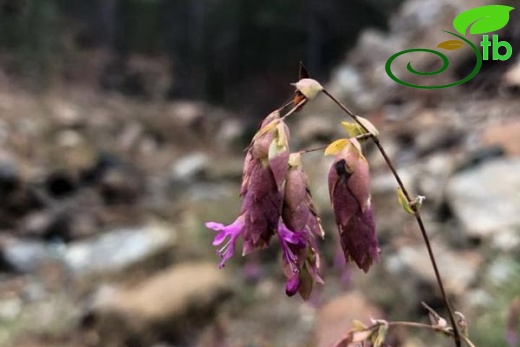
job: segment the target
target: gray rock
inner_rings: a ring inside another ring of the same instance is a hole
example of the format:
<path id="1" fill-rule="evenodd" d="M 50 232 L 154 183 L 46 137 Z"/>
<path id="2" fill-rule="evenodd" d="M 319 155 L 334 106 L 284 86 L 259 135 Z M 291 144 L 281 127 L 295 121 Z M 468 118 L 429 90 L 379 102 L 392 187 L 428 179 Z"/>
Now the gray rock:
<path id="1" fill-rule="evenodd" d="M 120 229 L 107 232 L 94 238 L 72 243 L 65 252 L 64 259 L 67 265 L 76 275 L 81 276 L 93 274 L 104 274 L 116 272 L 143 261 L 156 254 L 164 251 L 170 248 L 174 245 L 176 238 L 175 230 L 169 225 L 161 222 L 153 221 L 140 227 Z"/>
<path id="2" fill-rule="evenodd" d="M 211 161 L 207 154 L 201 152 L 189 154 L 181 158 L 174 162 L 171 168 L 171 177 L 173 181 L 190 181 L 194 179 L 199 175 L 203 173 L 207 170 Z"/>
<path id="3" fill-rule="evenodd" d="M 338 125 L 332 122 L 328 119 L 315 115 L 309 115 L 308 117 L 300 119 L 297 128 L 295 132 L 295 137 L 303 143 L 313 143 L 313 141 L 319 140 L 325 138 L 332 138 L 337 131 Z"/>
<path id="4" fill-rule="evenodd" d="M 492 245 L 502 250 L 511 250 L 520 246 L 520 174 L 520 158 L 503 158 L 486 162 L 479 166 L 458 173 L 450 179 L 447 188 L 447 201 L 464 227 L 468 236 L 490 240 Z"/>
<path id="5" fill-rule="evenodd" d="M 20 273 L 32 273 L 41 268 L 42 264 L 57 259 L 59 255 L 56 248 L 48 245 L 41 241 L 31 240 L 27 240 L 12 238 L 5 238 L 1 240 L 0 245 L 2 259 L 5 265 L 12 271 Z"/>
<path id="6" fill-rule="evenodd" d="M 423 195 L 428 199 L 428 203 L 432 203 L 437 207 L 443 202 L 445 189 L 447 183 L 451 174 L 454 170 L 455 166 L 455 161 L 452 155 L 447 154 L 443 152 L 440 152 L 428 157 L 424 162 L 419 165 L 417 181 L 417 187 L 421 195 Z"/>
<path id="7" fill-rule="evenodd" d="M 228 150 L 232 150 L 234 146 L 238 145 L 245 131 L 244 123 L 236 119 L 224 119 L 218 130 L 215 135 L 215 144 L 219 149 Z"/>
<path id="8" fill-rule="evenodd" d="M 457 295 L 462 295 L 476 278 L 480 266 L 482 262 L 482 258 L 477 252 L 451 252 L 439 244 L 432 244 L 438 267 L 441 271 L 445 287 L 448 292 Z M 386 259 L 386 266 L 389 272 L 402 275 L 411 273 L 414 278 L 419 278 L 436 287 L 436 279 L 425 247 L 422 243 L 414 246 L 407 246 L 399 248 L 397 252 Z"/>

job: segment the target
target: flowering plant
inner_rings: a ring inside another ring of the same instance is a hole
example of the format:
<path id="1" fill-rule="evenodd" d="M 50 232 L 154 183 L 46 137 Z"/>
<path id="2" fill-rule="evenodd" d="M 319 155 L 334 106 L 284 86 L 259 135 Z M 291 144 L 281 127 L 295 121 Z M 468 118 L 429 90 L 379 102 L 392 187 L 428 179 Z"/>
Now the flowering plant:
<path id="1" fill-rule="evenodd" d="M 309 298 L 315 283 L 323 283 L 320 273 L 320 252 L 317 240 L 324 237 L 324 232 L 308 186 L 308 180 L 301 161 L 301 154 L 323 149 L 325 155 L 334 156 L 328 175 L 329 195 L 341 246 L 346 262 L 353 262 L 366 273 L 380 258 L 380 250 L 377 239 L 375 219 L 370 197 L 370 175 L 369 164 L 362 151 L 362 142 L 370 140 L 375 144 L 397 181 L 397 198 L 403 209 L 415 217 L 424 240 L 448 314 L 450 324 L 423 302 L 432 319 L 432 325 L 410 322 L 389 322 L 382 320 L 373 321 L 369 327 L 357 322 L 335 346 L 340 347 L 360 343 L 364 346 L 386 347 L 385 339 L 388 328 L 397 325 L 431 329 L 452 336 L 457 347 L 463 342 L 470 347 L 474 345 L 467 336 L 467 326 L 463 315 L 453 311 L 447 299 L 443 284 L 420 212 L 420 208 L 424 197 L 418 196 L 412 199 L 379 140 L 379 132 L 370 121 L 353 113 L 315 80 L 311 79 L 304 67 L 300 64 L 300 79 L 294 85 L 296 89 L 293 100 L 265 117 L 246 151 L 240 193 L 242 205 L 239 215 L 233 223 L 226 225 L 215 222 L 207 222 L 205 226 L 217 232 L 212 245 L 220 247 L 218 251 L 221 269 L 234 254 L 238 239 L 242 239 L 242 255 L 268 247 L 272 237 L 277 238 L 281 246 L 284 271 L 287 280 L 285 288 L 288 297 L 298 293 L 305 299 Z M 325 94 L 354 121 L 341 123 L 348 134 L 347 138 L 340 139 L 323 148 L 291 152 L 289 148 L 289 130 L 284 119 L 302 109 L 307 102 L 317 97 L 321 93 Z"/>

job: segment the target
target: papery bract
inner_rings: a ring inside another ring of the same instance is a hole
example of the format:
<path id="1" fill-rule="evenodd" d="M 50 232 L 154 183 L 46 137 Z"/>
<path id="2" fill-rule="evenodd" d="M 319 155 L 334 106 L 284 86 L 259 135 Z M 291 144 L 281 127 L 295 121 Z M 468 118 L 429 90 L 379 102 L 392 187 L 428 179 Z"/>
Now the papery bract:
<path id="1" fill-rule="evenodd" d="M 320 260 L 316 237 L 322 238 L 324 235 L 308 186 L 308 181 L 300 160 L 299 154 L 291 154 L 289 161 L 289 167 L 286 178 L 284 200 L 282 212 L 282 218 L 285 226 L 298 236 L 304 246 L 287 245 L 296 257 L 292 263 L 286 262 L 286 275 L 288 279 L 288 287 L 290 283 L 294 291 L 287 291 L 288 296 L 299 292 L 304 299 L 308 299 L 313 288 L 315 282 L 324 283 L 319 274 Z M 294 277 L 298 277 L 298 282 Z M 296 283 L 299 285 L 292 285 Z"/>
<path id="2" fill-rule="evenodd" d="M 354 261 L 362 269 L 367 272 L 372 263 L 379 259 L 379 249 L 375 231 L 373 212 L 370 202 L 369 169 L 368 163 L 362 154 L 359 143 L 355 139 L 351 139 L 337 154 L 329 172 L 328 180 L 330 197 L 341 241 L 341 245 L 347 262 Z"/>
<path id="3" fill-rule="evenodd" d="M 273 112 L 262 122 L 261 126 L 247 150 L 244 164 L 240 194 L 242 201 L 241 213 L 235 222 L 227 226 L 218 223 L 210 222 L 206 224 L 208 228 L 219 231 L 214 241 L 214 245 L 219 245 L 228 239 L 218 253 L 221 257 L 220 268 L 234 253 L 234 248 L 240 235 L 243 239 L 243 255 L 259 249 L 267 247 L 271 237 L 277 232 L 281 214 L 284 180 L 287 170 L 289 153 L 288 148 L 288 141 L 289 135 L 287 127 L 280 118 L 279 112 Z"/>

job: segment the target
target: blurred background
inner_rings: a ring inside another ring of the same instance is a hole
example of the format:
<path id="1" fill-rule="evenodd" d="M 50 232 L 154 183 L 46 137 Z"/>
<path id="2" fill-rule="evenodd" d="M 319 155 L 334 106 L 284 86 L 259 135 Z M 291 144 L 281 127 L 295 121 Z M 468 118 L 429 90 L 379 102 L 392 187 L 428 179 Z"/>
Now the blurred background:
<path id="1" fill-rule="evenodd" d="M 450 37 L 441 30 L 452 30 L 452 20 L 458 13 L 473 7 L 499 2 L 486 0 L 305 0 L 74 0 L 0 0 L 0 347 L 83 346 L 133 347 L 214 346 L 222 347 L 329 346 L 349 329 L 354 318 L 368 323 L 370 318 L 429 322 L 421 301 L 445 314 L 421 236 L 413 219 L 398 207 L 394 180 L 379 154 L 369 145 L 364 149 L 372 169 L 372 195 L 382 259 L 366 274 L 343 263 L 329 202 L 326 175 L 332 160 L 314 152 L 303 160 L 327 235 L 322 245 L 324 286 L 316 288 L 310 301 L 286 297 L 278 244 L 242 259 L 238 254 L 220 271 L 212 242 L 214 232 L 203 227 L 206 221 L 232 222 L 240 210 L 239 189 L 244 151 L 260 120 L 291 97 L 301 60 L 309 72 L 355 112 L 368 118 L 381 130 L 381 140 L 412 193 L 426 196 L 423 215 L 451 301 L 466 316 L 470 335 L 477 346 L 520 347 L 520 119 L 520 11 L 514 10 L 508 25 L 497 33 L 514 48 L 509 61 L 486 61 L 476 78 L 460 86 L 438 90 L 411 89 L 393 82 L 385 73 L 384 64 L 393 53 L 410 48 L 433 48 Z M 344 135 L 339 124 L 346 116 L 322 95 L 289 120 L 292 150 L 321 146 Z M 428 83 L 441 84 L 460 80 L 476 66 L 473 52 L 467 47 L 448 53 L 451 65 L 443 75 L 430 77 Z M 393 346 L 445 346 L 453 344 L 444 337 L 418 331 L 392 329 L 388 341 Z M 433 56 L 418 54 L 394 63 L 399 76 L 410 58 L 417 69 L 435 70 L 440 64 Z M 516 6 L 514 0 L 500 3 Z M 476 45 L 482 38 L 470 37 Z"/>

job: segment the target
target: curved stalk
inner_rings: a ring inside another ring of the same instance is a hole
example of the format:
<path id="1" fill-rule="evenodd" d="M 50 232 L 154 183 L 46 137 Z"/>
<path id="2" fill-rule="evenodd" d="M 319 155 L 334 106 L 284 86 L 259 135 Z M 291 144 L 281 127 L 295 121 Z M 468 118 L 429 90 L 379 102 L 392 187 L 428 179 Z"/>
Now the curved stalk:
<path id="1" fill-rule="evenodd" d="M 441 293 L 444 304 L 448 312 L 449 319 L 453 330 L 453 336 L 456 347 L 461 347 L 461 335 L 458 330 L 457 326 L 451 306 L 448 300 L 432 248 L 420 213 L 415 204 L 411 204 L 414 214 L 416 220 L 420 230 L 427 249 L 428 253 L 435 275 L 437 283 Z M 396 180 L 403 193 L 410 204 L 412 200 L 408 192 L 394 166 L 383 147 L 378 138 L 371 135 L 371 139 L 377 147 Z M 322 91 L 326 95 L 347 114 L 363 129 L 368 133 L 370 133 L 366 127 L 359 120 L 357 116 L 326 90 Z"/>

